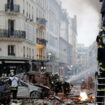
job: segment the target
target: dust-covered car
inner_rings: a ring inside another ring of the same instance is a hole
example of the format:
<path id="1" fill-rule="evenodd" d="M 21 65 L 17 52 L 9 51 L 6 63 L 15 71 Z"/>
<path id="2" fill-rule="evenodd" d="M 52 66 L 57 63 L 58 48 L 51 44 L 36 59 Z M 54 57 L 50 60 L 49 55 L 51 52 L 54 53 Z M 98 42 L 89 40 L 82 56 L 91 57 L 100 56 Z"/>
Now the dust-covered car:
<path id="1" fill-rule="evenodd" d="M 40 87 L 42 91 L 41 96 L 41 98 L 49 97 L 50 94 L 51 96 L 51 91 L 49 87 L 44 85 L 38 84 L 36 84 L 34 85 Z"/>
<path id="2" fill-rule="evenodd" d="M 17 97 L 20 98 L 25 98 L 23 97 L 28 98 L 40 98 L 41 96 L 42 91 L 41 87 L 35 86 L 33 84 L 25 82 L 24 81 L 20 79 L 19 81 L 18 90 Z M 9 78 L 7 77 L 3 78 L 1 78 L 2 82 L 3 80 L 4 82 L 9 84 Z"/>
<path id="3" fill-rule="evenodd" d="M 18 92 L 17 97 L 25 97 L 36 98 L 40 98 L 41 97 L 42 89 L 40 87 L 32 85 L 32 84 L 25 82 L 21 80 L 19 81 Z"/>

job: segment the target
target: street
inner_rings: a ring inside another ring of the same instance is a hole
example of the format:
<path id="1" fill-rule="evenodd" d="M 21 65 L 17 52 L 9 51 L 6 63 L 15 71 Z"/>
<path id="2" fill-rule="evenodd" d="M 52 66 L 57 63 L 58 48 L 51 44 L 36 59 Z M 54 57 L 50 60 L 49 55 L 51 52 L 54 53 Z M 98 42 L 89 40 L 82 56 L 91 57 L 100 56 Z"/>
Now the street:
<path id="1" fill-rule="evenodd" d="M 24 74 L 21 75 L 19 74 L 15 76 L 12 70 L 11 74 L 13 74 L 9 77 L 4 77 L 0 78 L 0 83 L 1 81 L 0 87 L 4 86 L 8 87 L 6 91 L 10 92 L 4 95 L 8 96 L 7 100 L 8 99 L 10 98 L 11 104 L 19 103 L 23 105 L 29 105 L 27 104 L 38 105 L 42 104 L 55 105 L 59 105 L 74 104 L 72 105 L 86 103 L 93 101 L 93 89 L 92 85 L 93 85 L 92 81 L 93 81 L 90 77 L 92 84 L 88 83 L 87 84 L 88 88 L 85 86 L 84 81 L 81 83 L 74 85 L 69 82 L 61 80 L 58 74 L 53 75 L 49 73 L 38 73 L 34 71 L 31 72 L 31 71 L 24 75 Z M 14 98 L 13 92 L 11 91 L 7 91 L 11 89 L 11 85 L 9 81 L 13 82 L 12 85 L 13 85 L 15 78 L 18 79 L 14 82 L 16 83 L 17 81 L 18 88 L 17 93 L 17 99 L 14 100 L 18 100 L 16 102 L 12 101 Z M 38 76 L 40 76 L 39 78 L 35 78 Z M 13 78 L 13 81 L 9 79 Z M 6 98 L 3 98 L 3 100 L 6 100 Z M 34 78 L 29 78 L 30 76 Z M 19 80 L 18 83 L 17 80 L 18 80 Z M 43 84 L 47 83 L 46 84 L 46 85 Z M 44 82 L 43 80 L 44 78 Z"/>
<path id="2" fill-rule="evenodd" d="M 12 103 L 11 105 L 44 105 L 45 104 L 45 102 L 43 102 L 43 100 L 38 100 L 37 102 L 34 103 L 27 103 L 27 104 L 25 103 L 25 104 L 17 103 L 18 104 Z M 46 105 L 57 105 L 52 103 L 52 102 L 46 102 Z M 87 104 L 76 104 L 76 105 L 95 105 L 91 103 L 87 103 Z M 59 104 L 59 105 L 67 105 L 67 104 Z M 70 104 L 70 105 L 75 105 L 75 104 Z M 58 105 L 58 104 L 57 104 Z"/>

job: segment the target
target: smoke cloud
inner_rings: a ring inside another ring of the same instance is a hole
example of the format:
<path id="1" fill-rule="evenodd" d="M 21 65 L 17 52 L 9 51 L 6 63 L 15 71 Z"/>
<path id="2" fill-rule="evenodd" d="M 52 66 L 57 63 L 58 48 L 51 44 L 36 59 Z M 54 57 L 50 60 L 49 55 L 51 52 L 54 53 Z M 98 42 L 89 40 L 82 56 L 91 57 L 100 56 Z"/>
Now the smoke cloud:
<path id="1" fill-rule="evenodd" d="M 85 0 L 86 2 L 87 3 L 88 3 L 95 9 L 99 12 L 101 7 L 99 0 Z"/>
<path id="2" fill-rule="evenodd" d="M 83 11 L 90 8 L 90 7 L 97 11 L 98 13 L 100 10 L 100 4 L 99 0 L 61 0 L 62 4 L 64 8 L 73 8 L 69 11 L 73 12 L 71 11 L 74 10 L 72 11 L 77 13 L 78 11 L 78 13 L 85 12 Z"/>
<path id="3" fill-rule="evenodd" d="M 87 46 L 91 45 L 94 42 L 99 31 L 100 15 L 100 6 L 101 8 L 100 4 L 102 4 L 98 1 L 100 0 L 61 0 L 63 8 L 67 9 L 67 13 L 68 12 L 70 17 L 74 15 L 78 16 L 77 17 L 78 36 L 77 40 L 78 38 L 78 43 L 82 43 L 86 45 Z"/>

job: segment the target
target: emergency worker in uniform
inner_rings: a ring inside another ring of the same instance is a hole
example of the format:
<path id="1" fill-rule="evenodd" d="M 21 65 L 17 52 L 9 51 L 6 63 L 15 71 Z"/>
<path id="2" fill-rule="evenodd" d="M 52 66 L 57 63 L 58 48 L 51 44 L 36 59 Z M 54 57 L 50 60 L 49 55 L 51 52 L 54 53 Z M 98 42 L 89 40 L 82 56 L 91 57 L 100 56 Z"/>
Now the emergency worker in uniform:
<path id="1" fill-rule="evenodd" d="M 70 92 L 70 84 L 68 82 L 64 82 L 63 87 L 65 96 L 67 96 Z"/>
<path id="2" fill-rule="evenodd" d="M 105 80 L 104 82 L 102 78 L 105 77 L 105 27 L 103 27 L 103 29 L 99 32 L 99 36 L 98 34 L 96 41 L 98 46 L 98 51 L 97 58 L 99 67 L 100 75 L 98 75 L 98 83 L 97 96 L 101 96 L 99 97 L 97 97 L 97 102 L 101 102 L 99 103 L 97 104 L 99 105 L 104 105 L 101 103 L 103 101 L 103 97 L 105 92 L 104 93 L 105 89 L 105 85 L 101 85 L 105 83 Z"/>
<path id="3" fill-rule="evenodd" d="M 9 76 L 9 81 L 10 83 L 12 96 L 13 100 L 11 100 L 15 103 L 17 103 L 17 94 L 18 90 L 19 78 L 15 76 L 14 72 L 13 74 L 11 74 L 10 78 Z"/>
<path id="4" fill-rule="evenodd" d="M 101 15 L 102 13 L 102 25 L 105 26 L 105 0 L 100 0 L 100 2 L 102 2 Z"/>
<path id="5" fill-rule="evenodd" d="M 105 70 L 105 52 L 104 54 L 105 50 L 105 27 L 103 27 L 103 29 L 99 32 L 99 36 L 98 34 L 96 41 L 98 46 L 98 52 L 97 57 L 99 68 L 101 74 L 104 74 Z"/>
<path id="6" fill-rule="evenodd" d="M 102 2 L 101 15 L 102 13 L 102 29 L 99 33 L 99 35 L 98 35 L 96 40 L 98 47 L 98 52 L 97 57 L 99 68 L 100 75 L 99 73 L 98 78 L 98 85 L 97 92 L 97 96 L 100 96 L 96 98 L 96 101 L 99 102 L 98 105 L 102 105 L 105 103 L 101 103 L 104 101 L 104 97 L 103 97 L 105 94 L 105 85 L 102 84 L 105 84 L 105 80 L 102 78 L 105 78 L 105 0 L 100 0 L 98 1 Z"/>

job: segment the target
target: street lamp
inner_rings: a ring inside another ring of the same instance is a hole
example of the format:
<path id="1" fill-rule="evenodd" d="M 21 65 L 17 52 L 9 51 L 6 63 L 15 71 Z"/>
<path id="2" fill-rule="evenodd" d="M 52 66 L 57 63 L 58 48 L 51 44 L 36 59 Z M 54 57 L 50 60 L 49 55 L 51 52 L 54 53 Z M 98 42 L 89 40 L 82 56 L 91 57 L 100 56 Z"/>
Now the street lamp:
<path id="1" fill-rule="evenodd" d="M 41 66 L 41 71 L 45 71 L 46 70 L 46 66 Z"/>
<path id="2" fill-rule="evenodd" d="M 48 55 L 51 56 L 52 54 L 53 53 L 49 52 Z"/>
<path id="3" fill-rule="evenodd" d="M 64 70 L 63 72 L 64 68 L 65 67 L 61 66 L 59 68 L 59 74 L 62 79 L 63 79 L 64 75 Z"/>
<path id="4" fill-rule="evenodd" d="M 47 56 L 48 60 L 51 60 L 52 54 L 51 52 L 48 52 Z"/>

